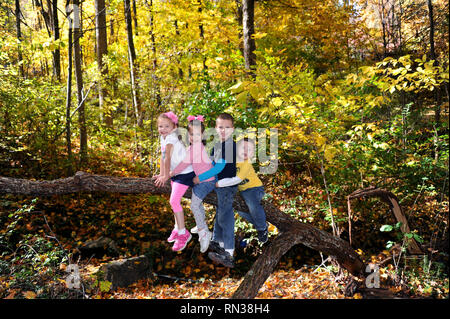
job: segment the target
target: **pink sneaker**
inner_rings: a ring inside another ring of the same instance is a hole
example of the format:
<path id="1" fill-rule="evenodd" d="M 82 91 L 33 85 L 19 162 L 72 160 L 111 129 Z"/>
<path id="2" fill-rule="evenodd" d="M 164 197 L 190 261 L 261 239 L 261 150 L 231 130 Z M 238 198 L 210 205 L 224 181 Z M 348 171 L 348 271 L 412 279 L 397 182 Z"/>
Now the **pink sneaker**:
<path id="1" fill-rule="evenodd" d="M 174 242 L 177 238 L 178 234 L 178 232 L 176 228 L 174 228 L 171 233 L 171 234 L 167 240 L 170 243 Z"/>
<path id="2" fill-rule="evenodd" d="M 187 230 L 186 229 L 185 234 L 181 235 L 178 235 L 172 248 L 173 251 L 180 251 L 184 249 L 189 241 L 190 241 L 192 237 L 189 231 Z"/>

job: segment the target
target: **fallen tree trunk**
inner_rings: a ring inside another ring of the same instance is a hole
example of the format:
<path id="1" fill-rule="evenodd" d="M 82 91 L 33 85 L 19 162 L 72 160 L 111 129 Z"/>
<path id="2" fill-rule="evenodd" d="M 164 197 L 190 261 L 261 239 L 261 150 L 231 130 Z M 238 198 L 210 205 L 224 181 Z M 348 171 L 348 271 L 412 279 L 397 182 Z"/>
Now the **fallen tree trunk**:
<path id="1" fill-rule="evenodd" d="M 411 232 L 408 223 L 408 221 L 404 213 L 402 208 L 399 203 L 398 199 L 392 192 L 374 187 L 367 187 L 369 188 L 359 189 L 347 196 L 348 206 L 349 220 L 349 224 L 350 244 L 351 242 L 351 215 L 350 200 L 360 198 L 378 197 L 389 205 L 391 211 L 394 215 L 397 221 L 401 223 L 400 229 L 402 233 L 406 234 Z M 407 238 L 407 249 L 410 254 L 423 254 L 423 252 L 419 245 L 414 238 Z"/>
<path id="2" fill-rule="evenodd" d="M 263 201 L 263 206 L 266 212 L 266 219 L 278 228 L 280 234 L 270 244 L 265 247 L 263 253 L 253 265 L 236 291 L 232 298 L 254 298 L 265 281 L 272 272 L 280 259 L 291 247 L 300 243 L 311 248 L 335 257 L 339 264 L 355 276 L 362 276 L 365 268 L 364 264 L 356 253 L 347 242 L 326 232 L 301 222 L 282 212 L 268 201 Z M 126 193 L 148 193 L 157 194 L 170 193 L 170 186 L 156 187 L 150 178 L 114 177 L 88 174 L 84 172 L 77 172 L 75 176 L 51 181 L 36 181 L 4 177 L 0 177 L 0 193 L 19 194 L 25 195 L 44 196 L 58 195 L 79 192 L 103 192 Z M 238 195 L 235 199 L 234 208 L 248 213 L 248 209 L 242 198 Z M 206 197 L 204 201 L 209 204 L 216 205 L 217 201 L 214 191 Z M 191 194 L 189 190 L 184 196 L 190 198 Z"/>

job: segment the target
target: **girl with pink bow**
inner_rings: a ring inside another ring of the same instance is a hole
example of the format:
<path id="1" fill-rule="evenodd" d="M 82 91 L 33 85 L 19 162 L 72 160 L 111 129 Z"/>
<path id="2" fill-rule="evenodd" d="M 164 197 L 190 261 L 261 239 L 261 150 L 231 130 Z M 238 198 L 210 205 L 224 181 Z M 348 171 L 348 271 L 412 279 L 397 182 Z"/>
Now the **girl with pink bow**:
<path id="1" fill-rule="evenodd" d="M 175 251 L 180 251 L 184 249 L 192 237 L 188 230 L 185 229 L 184 213 L 181 204 L 181 199 L 189 187 L 194 187 L 193 180 L 195 174 L 192 165 L 186 165 L 170 178 L 170 171 L 175 169 L 183 160 L 186 156 L 186 149 L 184 145 L 178 138 L 178 117 L 172 111 L 160 114 L 157 121 L 158 131 L 160 135 L 161 153 L 160 174 L 153 177 L 156 186 L 161 187 L 171 178 L 171 188 L 170 204 L 174 213 L 175 221 L 175 226 L 168 240 L 170 242 L 175 242 L 172 248 Z"/>
<path id="2" fill-rule="evenodd" d="M 202 123 L 204 122 L 204 117 L 202 115 L 192 116 L 194 115 L 189 115 L 187 118 L 188 121 L 191 122 L 195 120 L 197 120 Z"/>
<path id="3" fill-rule="evenodd" d="M 192 166 L 194 173 L 198 176 L 210 170 L 213 166 L 212 162 L 206 151 L 203 141 L 203 133 L 205 129 L 204 123 L 204 117 L 200 115 L 195 116 L 191 115 L 188 118 L 188 128 L 190 144 L 186 151 L 186 156 L 180 164 L 175 169 L 170 172 L 171 176 L 175 176 L 188 167 Z M 191 208 L 197 225 L 191 231 L 199 234 L 200 252 L 203 253 L 208 249 L 212 235 L 207 226 L 203 204 L 203 198 L 215 188 L 215 177 L 213 176 L 198 184 L 193 187 L 191 199 Z"/>

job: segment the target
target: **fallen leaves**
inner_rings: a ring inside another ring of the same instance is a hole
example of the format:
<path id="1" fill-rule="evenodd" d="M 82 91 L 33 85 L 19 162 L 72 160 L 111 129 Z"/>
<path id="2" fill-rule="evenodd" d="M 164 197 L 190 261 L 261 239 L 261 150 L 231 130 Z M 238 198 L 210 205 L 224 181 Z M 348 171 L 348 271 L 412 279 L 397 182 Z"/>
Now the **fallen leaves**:
<path id="1" fill-rule="evenodd" d="M 23 296 L 27 299 L 35 299 L 36 297 L 36 293 L 32 291 L 25 291 L 24 293 L 23 291 Z"/>
<path id="2" fill-rule="evenodd" d="M 308 266 L 297 270 L 278 270 L 271 274 L 258 293 L 255 299 L 336 299 L 345 298 L 341 288 L 338 283 L 334 280 L 334 276 L 326 270 L 321 270 L 314 273 Z M 186 282 L 176 281 L 160 283 L 147 280 L 142 280 L 135 284 L 127 288 L 120 288 L 115 292 L 109 295 L 110 298 L 119 299 L 178 299 L 182 298 L 201 299 L 214 299 L 231 298 L 233 294 L 242 282 L 243 278 L 235 278 L 225 277 L 219 280 L 207 279 Z"/>
<path id="3" fill-rule="evenodd" d="M 47 199 L 39 199 L 39 206 L 66 251 L 74 253 L 77 247 L 87 240 L 103 235 L 110 237 L 117 243 L 121 255 L 133 256 L 145 254 L 152 260 L 152 271 L 169 277 L 165 279 L 153 278 L 141 281 L 111 293 L 109 281 L 96 280 L 95 274 L 102 263 L 109 261 L 111 257 L 99 256 L 82 262 L 80 270 L 85 288 L 86 296 L 90 298 L 132 298 L 139 299 L 148 298 L 169 299 L 190 298 L 230 298 L 240 284 L 246 271 L 261 250 L 237 249 L 236 258 L 237 269 L 230 270 L 212 263 L 204 254 L 200 254 L 197 240 L 193 240 L 183 252 L 173 253 L 166 239 L 173 225 L 173 216 L 165 195 L 78 194 Z M 345 298 L 342 287 L 335 279 L 334 275 L 324 267 L 315 270 L 311 266 L 298 268 L 305 264 L 314 265 L 317 260 L 317 252 L 303 249 L 300 254 L 293 250 L 282 258 L 277 268 L 266 281 L 255 298 L 280 299 L 338 299 Z M 273 194 L 272 200 L 298 219 L 315 224 L 324 229 L 328 226 L 319 211 L 313 208 L 323 200 L 321 192 L 311 185 L 300 183 L 287 185 L 288 178 L 296 179 L 287 172 L 285 179 L 278 181 L 274 178 L 273 185 L 267 187 L 267 192 Z M 32 291 L 28 288 L 21 290 L 12 277 L 0 276 L 0 295 L 4 298 L 20 298 L 33 299 L 51 296 L 58 298 L 69 295 L 64 281 L 67 264 L 59 262 L 54 265 L 62 277 L 53 284 L 58 286 L 54 293 Z M 448 296 L 448 282 L 425 280 L 421 278 L 410 283 L 415 287 L 414 292 L 423 296 Z M 24 218 L 20 231 L 26 234 L 32 230 L 40 233 L 43 238 L 49 231 L 43 226 L 42 217 L 38 214 L 28 214 Z M 364 260 L 379 263 L 390 256 L 390 251 L 383 251 L 377 255 L 373 255 L 365 249 L 360 248 L 356 250 Z M 41 265 L 47 262 L 49 253 L 38 253 L 34 263 Z M 384 284 L 388 282 L 388 270 L 392 271 L 389 266 L 380 268 L 380 275 Z M 185 202 L 187 228 L 194 226 L 193 218 Z M 38 273 L 42 273 L 42 279 L 51 268 L 43 265 Z M 370 236 L 363 232 L 366 239 L 381 240 L 376 236 Z M 270 224 L 268 229 L 272 233 L 276 233 L 276 227 Z M 356 293 L 352 298 L 362 298 L 361 294 Z M 8 262 L 11 255 L 5 255 L 4 260 Z"/>

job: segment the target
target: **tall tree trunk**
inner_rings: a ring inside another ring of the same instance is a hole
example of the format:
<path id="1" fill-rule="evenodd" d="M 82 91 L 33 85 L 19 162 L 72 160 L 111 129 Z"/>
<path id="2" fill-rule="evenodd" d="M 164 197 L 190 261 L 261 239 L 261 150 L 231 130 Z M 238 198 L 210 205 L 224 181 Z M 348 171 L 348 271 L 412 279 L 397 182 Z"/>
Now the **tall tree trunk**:
<path id="1" fill-rule="evenodd" d="M 54 40 L 57 41 L 60 39 L 60 32 L 58 14 L 58 0 L 52 0 L 52 20 L 53 26 Z M 58 82 L 61 81 L 61 56 L 59 46 L 54 50 L 53 54 L 54 74 Z"/>
<path id="2" fill-rule="evenodd" d="M 428 9 L 429 19 L 429 25 L 430 49 L 430 59 L 435 60 L 436 60 L 435 48 L 434 37 L 434 18 L 433 9 L 432 0 L 427 0 Z"/>
<path id="3" fill-rule="evenodd" d="M 135 35 L 138 36 L 138 28 L 137 13 L 137 9 L 136 0 L 132 0 L 133 17 L 134 29 Z"/>
<path id="4" fill-rule="evenodd" d="M 116 23 L 113 16 L 110 15 L 109 18 L 110 23 L 109 21 L 110 29 L 109 27 L 110 34 L 108 40 L 110 45 L 111 44 L 117 42 L 117 37 L 114 30 L 114 24 Z M 115 96 L 118 89 L 117 77 L 114 73 L 112 74 L 108 74 L 108 84 L 112 89 L 112 96 Z"/>
<path id="5" fill-rule="evenodd" d="M 23 59 L 22 52 L 21 44 L 22 38 L 21 25 L 21 21 L 20 17 L 21 15 L 20 2 L 19 0 L 15 0 L 15 8 L 16 24 L 16 28 L 18 44 L 18 59 L 19 73 L 21 77 L 24 77 Z"/>
<path id="6" fill-rule="evenodd" d="M 105 0 L 95 0 L 96 24 L 96 41 L 97 53 L 96 51 L 98 68 L 101 75 L 101 80 L 98 85 L 99 87 L 99 106 L 102 113 L 104 112 L 104 117 L 105 123 L 108 127 L 112 128 L 113 124 L 113 118 L 111 113 L 107 109 L 105 112 L 105 98 L 107 94 L 106 84 L 107 82 L 108 70 L 103 58 L 107 53 L 107 36 L 106 15 Z"/>
<path id="7" fill-rule="evenodd" d="M 131 8 L 130 4 L 130 0 L 124 0 L 124 11 L 126 23 L 127 36 L 128 46 L 128 50 L 130 54 L 130 57 L 133 62 L 136 60 L 136 54 L 133 37 L 132 24 Z"/>
<path id="8" fill-rule="evenodd" d="M 243 26 L 243 15 L 242 4 L 241 0 L 235 0 L 236 7 L 235 16 L 239 26 L 239 31 L 238 35 L 239 39 L 239 50 L 240 50 L 242 55 L 244 56 L 243 39 L 243 34 L 242 30 Z"/>
<path id="9" fill-rule="evenodd" d="M 399 55 L 403 55 L 403 42 L 402 25 L 403 20 L 402 22 L 404 12 L 403 5 L 403 0 L 399 0 L 399 9 L 398 24 L 399 42 Z"/>
<path id="10" fill-rule="evenodd" d="M 383 58 L 386 58 L 387 56 L 387 48 L 388 44 L 386 38 L 386 32 L 387 34 L 386 25 L 386 18 L 385 5 L 384 0 L 380 0 L 382 1 L 379 1 L 379 16 L 381 21 L 382 27 L 383 48 Z"/>
<path id="11" fill-rule="evenodd" d="M 74 56 L 75 74 L 77 85 L 77 103 L 80 134 L 80 162 L 81 166 L 85 165 L 87 161 L 87 132 L 85 116 L 85 108 L 83 96 L 83 84 L 82 67 L 82 63 L 80 41 L 82 34 L 79 23 L 79 19 L 80 13 L 78 9 L 79 7 L 79 0 L 73 0 L 74 8 L 76 8 L 73 13 L 75 14 L 74 19 L 75 23 L 73 25 L 74 35 Z"/>
<path id="12" fill-rule="evenodd" d="M 156 104 L 157 106 L 161 106 L 161 102 L 162 104 L 160 89 L 157 77 L 155 73 L 156 73 L 157 67 L 157 61 L 156 42 L 154 30 L 154 19 L 153 0 L 150 0 L 150 1 L 149 5 L 146 0 L 147 8 L 148 6 L 150 14 L 149 18 L 150 26 L 150 37 L 152 45 L 153 63 L 153 72 L 152 77 L 154 80 L 155 89 L 156 95 Z M 152 119 L 154 114 L 153 109 L 152 112 Z"/>
<path id="13" fill-rule="evenodd" d="M 434 17 L 432 0 L 427 0 L 428 9 L 429 23 L 429 38 L 430 49 L 429 56 L 431 60 L 434 60 L 434 65 L 437 65 L 437 61 L 435 49 L 434 32 Z M 435 122 L 437 127 L 439 127 L 441 119 L 441 100 L 440 87 L 436 87 L 434 92 L 435 98 Z M 437 149 L 435 152 L 435 158 L 437 159 L 439 153 Z"/>
<path id="14" fill-rule="evenodd" d="M 155 95 L 155 102 L 149 111 L 150 121 L 150 141 L 153 142 L 155 138 L 154 131 L 154 120 L 158 109 L 162 104 L 161 91 L 160 86 L 159 79 L 156 73 L 157 69 L 157 60 L 156 41 L 154 29 L 155 19 L 155 15 L 153 3 L 153 0 L 144 0 L 149 13 L 149 21 L 150 29 L 149 34 L 151 42 L 152 58 L 152 72 L 151 77 L 154 89 Z M 154 161 L 153 157 L 150 157 L 150 168 L 153 169 L 154 165 Z"/>
<path id="15" fill-rule="evenodd" d="M 72 30 L 73 20 L 67 11 L 69 21 L 68 36 L 68 64 L 67 69 L 68 77 L 67 75 L 66 102 L 66 144 L 68 156 L 68 174 L 69 176 L 73 174 L 73 169 L 72 165 L 73 161 L 72 157 L 71 138 L 71 106 L 72 84 L 72 64 L 73 58 L 72 54 L 73 46 L 73 34 Z M 69 0 L 66 1 L 69 2 Z"/>
<path id="16" fill-rule="evenodd" d="M 46 0 L 48 11 L 44 10 L 43 2 L 40 0 L 35 0 L 37 5 L 40 9 L 42 16 L 44 20 L 45 26 L 49 37 L 54 37 L 54 40 L 58 40 L 60 37 L 58 13 L 57 0 Z M 54 76 L 58 82 L 61 80 L 61 70 L 60 51 L 59 46 L 52 52 L 53 77 Z M 45 61 L 46 68 L 45 66 L 46 73 L 48 73 L 47 61 Z M 42 73 L 44 72 L 44 68 L 42 68 Z"/>
<path id="17" fill-rule="evenodd" d="M 255 48 L 256 50 L 255 40 L 253 37 L 254 31 L 254 6 L 255 0 L 242 0 L 243 25 L 244 50 L 245 68 L 252 77 L 256 76 L 254 72 L 255 71 L 256 61 Z"/>
<path id="18" fill-rule="evenodd" d="M 151 75 L 153 83 L 155 93 L 156 103 L 156 107 L 161 106 L 162 101 L 161 97 L 161 93 L 159 85 L 159 80 L 156 74 L 157 66 L 157 61 L 156 42 L 154 30 L 154 21 L 155 17 L 154 15 L 153 0 L 149 0 L 149 2 L 146 0 L 145 2 L 149 12 L 150 36 L 151 43 L 152 47 L 151 46 L 153 56 L 152 65 L 152 75 Z M 155 114 L 155 107 L 152 107 L 150 111 L 150 127 L 151 141 L 153 141 L 154 137 L 153 125 Z M 153 159 L 151 159 L 150 166 L 153 167 Z"/>
<path id="19" fill-rule="evenodd" d="M 146 4 L 149 10 L 149 14 L 150 32 L 150 37 L 152 45 L 153 61 L 153 70 L 155 71 L 157 68 L 157 62 L 156 47 L 156 43 L 154 31 L 154 17 L 153 0 L 148 0 L 151 2 L 149 3 L 146 1 Z"/>
<path id="20" fill-rule="evenodd" d="M 128 51 L 130 70 L 130 76 L 132 91 L 132 97 L 134 109 L 138 127 L 142 127 L 143 123 L 143 116 L 140 103 L 139 96 L 139 91 L 136 77 L 137 71 L 136 58 L 136 54 L 134 44 L 132 26 L 132 20 L 131 13 L 130 0 L 124 0 L 124 11 L 126 23 L 127 36 L 128 46 Z"/>

